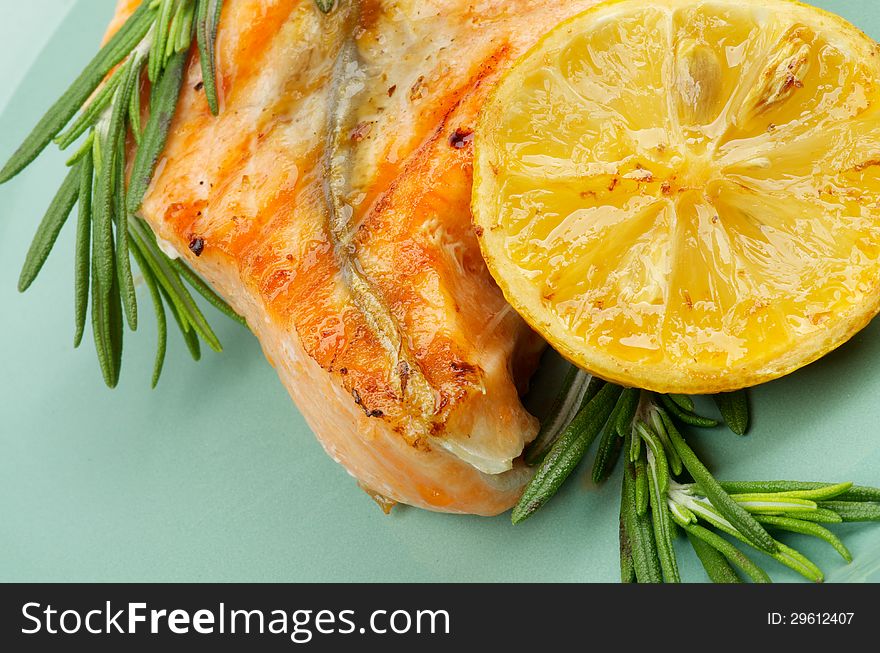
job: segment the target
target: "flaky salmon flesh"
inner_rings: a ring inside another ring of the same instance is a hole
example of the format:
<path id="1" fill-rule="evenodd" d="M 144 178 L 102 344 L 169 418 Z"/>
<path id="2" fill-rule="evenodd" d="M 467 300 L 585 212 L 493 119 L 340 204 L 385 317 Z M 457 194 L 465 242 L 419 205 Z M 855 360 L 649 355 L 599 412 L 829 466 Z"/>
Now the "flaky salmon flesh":
<path id="1" fill-rule="evenodd" d="M 141 211 L 167 251 L 183 257 L 243 316 L 323 447 L 368 490 L 390 500 L 439 511 L 493 515 L 512 507 L 530 476 L 519 456 L 538 431 L 538 421 L 523 408 L 521 398 L 544 344 L 507 304 L 485 267 L 471 223 L 472 139 L 478 113 L 498 76 L 545 33 L 561 21 L 594 5 L 595 0 L 342 0 L 326 15 L 310 0 L 224 0 L 217 41 L 220 116 L 211 116 L 202 85 L 197 52 L 192 54 L 170 136 Z M 110 29 L 117 27 L 140 2 L 122 0 Z"/>

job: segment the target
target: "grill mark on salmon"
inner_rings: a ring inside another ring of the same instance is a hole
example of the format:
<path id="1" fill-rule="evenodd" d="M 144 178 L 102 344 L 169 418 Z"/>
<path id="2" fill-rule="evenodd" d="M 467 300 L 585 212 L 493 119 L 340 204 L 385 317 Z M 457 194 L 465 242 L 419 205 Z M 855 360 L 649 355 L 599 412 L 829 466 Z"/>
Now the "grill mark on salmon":
<path id="1" fill-rule="evenodd" d="M 330 231 L 335 253 L 345 281 L 354 301 L 390 359 L 389 378 L 396 395 L 404 402 L 411 405 L 412 414 L 420 418 L 409 424 L 409 431 L 417 437 L 424 429 L 423 420 L 430 418 L 436 410 L 433 390 L 401 335 L 399 326 L 380 295 L 360 269 L 354 237 L 354 208 L 344 200 L 350 191 L 348 159 L 352 145 L 358 143 L 349 136 L 357 127 L 352 127 L 355 106 L 366 87 L 365 72 L 361 69 L 355 41 L 350 38 L 344 44 L 336 61 L 325 159 L 327 181 L 325 185 L 329 215 Z M 352 5 L 350 23 L 361 17 L 356 5 Z M 382 409 L 366 409 L 369 415 L 385 415 Z M 406 369 L 406 380 L 400 375 L 401 365 Z"/>

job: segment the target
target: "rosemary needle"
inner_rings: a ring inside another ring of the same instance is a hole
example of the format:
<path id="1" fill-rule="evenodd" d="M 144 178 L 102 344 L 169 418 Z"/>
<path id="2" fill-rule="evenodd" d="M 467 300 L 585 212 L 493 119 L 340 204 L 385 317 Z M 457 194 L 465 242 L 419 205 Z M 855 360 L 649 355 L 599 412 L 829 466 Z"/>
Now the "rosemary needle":
<path id="1" fill-rule="evenodd" d="M 673 393 L 667 395 L 669 398 L 685 411 L 693 412 L 695 409 L 695 405 L 691 397 L 687 395 L 683 394 L 677 394 Z"/>
<path id="2" fill-rule="evenodd" d="M 25 260 L 18 283 L 18 289 L 21 293 L 28 289 L 41 270 L 49 254 L 79 195 L 81 180 L 80 164 L 76 164 L 71 168 L 61 186 L 54 197 L 35 235 Z"/>
<path id="3" fill-rule="evenodd" d="M 512 521 L 515 525 L 528 518 L 551 498 L 585 455 L 586 451 L 607 420 L 622 389 L 614 384 L 606 384 L 579 412 L 557 440 L 539 467 L 534 477 L 524 490 L 522 496 L 512 512 Z"/>
<path id="4" fill-rule="evenodd" d="M 817 524 L 789 517 L 766 515 L 761 515 L 756 517 L 759 522 L 766 525 L 797 533 L 809 535 L 825 541 L 829 544 L 848 562 L 852 562 L 852 555 L 840 539 L 827 529 Z"/>
<path id="5" fill-rule="evenodd" d="M 658 395 L 661 402 L 670 413 L 683 422 L 690 425 L 702 428 L 711 428 L 719 425 L 716 420 L 702 416 L 684 409 L 666 395 Z"/>
<path id="6" fill-rule="evenodd" d="M 113 185 L 113 170 L 114 150 L 109 147 L 111 142 L 115 144 L 115 139 L 111 141 L 110 134 L 103 136 L 99 127 L 95 143 L 95 160 L 96 172 L 92 211 L 93 228 L 92 233 L 92 248 L 94 279 L 94 286 L 100 289 L 103 297 L 108 300 L 111 290 L 111 280 L 114 273 L 113 209 L 112 205 L 114 192 Z"/>
<path id="7" fill-rule="evenodd" d="M 136 152 L 130 176 L 127 200 L 127 211 L 129 215 L 134 214 L 139 210 L 153 175 L 153 171 L 166 142 L 170 126 L 177 104 L 187 56 L 185 52 L 180 52 L 171 58 L 165 71 L 156 85 L 152 89 L 150 104 L 150 115 L 141 138 L 141 143 Z"/>
<path id="8" fill-rule="evenodd" d="M 138 247 L 133 247 L 131 251 L 142 271 L 144 271 L 143 277 L 150 294 L 156 319 L 158 340 L 151 385 L 152 389 L 157 386 L 163 368 L 167 345 L 167 321 L 162 297 L 154 276 L 147 271 L 149 268 Z"/>
<path id="9" fill-rule="evenodd" d="M 625 409 L 625 405 L 627 402 L 626 396 L 628 392 L 629 388 L 623 388 L 617 400 L 611 413 L 608 418 L 606 430 L 611 430 L 616 436 L 617 432 L 617 425 L 620 413 Z"/>
<path id="10" fill-rule="evenodd" d="M 643 448 L 640 448 L 637 459 L 633 462 L 634 468 L 634 474 L 636 505 L 637 514 L 641 517 L 647 514 L 649 503 L 649 492 L 647 466 L 645 453 Z M 636 439 L 635 435 L 632 439 Z"/>
<path id="11" fill-rule="evenodd" d="M 135 144 L 138 148 L 141 143 L 142 132 L 141 123 L 141 94 L 142 92 L 140 78 L 131 95 L 128 109 L 129 129 L 134 138 Z"/>
<path id="12" fill-rule="evenodd" d="M 829 500 L 838 497 L 847 493 L 853 486 L 852 482 L 845 482 L 843 483 L 827 485 L 822 487 L 784 490 L 785 491 L 778 491 L 772 494 L 779 497 L 789 497 L 812 501 Z"/>
<path id="13" fill-rule="evenodd" d="M 111 388 L 116 387 L 116 373 L 112 368 L 114 357 L 112 350 L 112 344 L 110 332 L 110 322 L 108 300 L 109 290 L 105 290 L 101 287 L 94 269 L 94 262 L 95 256 L 93 243 L 93 277 L 91 285 L 92 304 L 91 309 L 92 324 L 95 347 L 101 371 L 106 385 Z"/>
<path id="14" fill-rule="evenodd" d="M 182 36 L 181 32 L 187 27 L 191 28 L 192 24 L 190 11 L 194 5 L 186 2 L 177 2 L 176 1 L 173 16 L 168 24 L 168 33 L 165 42 L 165 48 L 160 53 L 162 57 L 162 66 L 181 44 Z M 184 48 L 191 40 L 191 29 L 189 30 L 187 43 L 182 44 Z"/>
<path id="15" fill-rule="evenodd" d="M 843 484 L 836 485 L 818 482 L 806 482 L 780 480 L 776 481 L 760 481 L 752 482 L 730 481 L 720 481 L 720 485 L 730 494 L 760 492 L 773 493 L 798 492 L 806 490 L 814 490 L 828 488 L 840 488 Z M 836 495 L 824 497 L 826 499 L 834 498 L 838 500 L 849 501 L 880 501 L 880 488 L 852 485 L 848 489 Z"/>
<path id="16" fill-rule="evenodd" d="M 195 332 L 186 322 L 182 314 L 175 305 L 169 292 L 164 286 L 159 285 L 159 290 L 169 306 L 169 309 L 177 324 L 189 352 L 194 361 L 200 360 L 201 356 L 201 349 L 198 338 Z"/>
<path id="17" fill-rule="evenodd" d="M 672 446 L 661 415 L 657 409 L 652 409 L 648 411 L 650 421 L 654 434 L 658 437 L 666 451 L 670 468 L 673 475 L 677 476 L 681 474 L 683 469 L 680 457 Z"/>
<path id="18" fill-rule="evenodd" d="M 179 50 L 186 49 L 189 45 L 191 41 L 192 26 L 195 18 L 195 5 L 189 5 L 181 4 L 178 8 L 178 12 L 176 17 L 180 17 L 172 50 Z M 218 4 L 215 0 L 215 5 L 218 9 L 222 7 L 222 3 Z M 202 0 L 199 5 L 205 4 L 205 0 Z"/>
<path id="19" fill-rule="evenodd" d="M 175 4 L 174 0 L 159 0 L 158 13 L 158 17 L 155 25 L 154 40 L 148 56 L 147 71 L 148 79 L 154 84 L 160 76 L 165 59 L 165 54 L 172 15 L 172 11 Z"/>
<path id="20" fill-rule="evenodd" d="M 93 177 L 93 165 L 91 147 L 85 153 L 79 166 L 80 170 L 80 185 L 78 207 L 78 218 L 76 234 L 74 279 L 75 293 L 75 326 L 74 347 L 78 347 L 83 337 L 89 297 L 90 259 L 91 233 L 91 197 Z"/>
<path id="21" fill-rule="evenodd" d="M 771 579 L 762 569 L 732 544 L 720 536 L 697 524 L 680 524 L 688 534 L 701 540 L 721 553 L 730 563 L 738 568 L 754 582 L 759 583 L 770 583 Z"/>
<path id="22" fill-rule="evenodd" d="M 612 427 L 610 419 L 604 430 L 603 435 L 598 446 L 597 452 L 592 470 L 591 477 L 594 483 L 599 484 L 607 479 L 617 462 L 620 456 L 623 441 L 617 434 L 616 429 Z"/>
<path id="23" fill-rule="evenodd" d="M 631 541 L 627 530 L 625 521 L 626 517 L 625 512 L 626 493 L 627 487 L 625 482 L 621 484 L 622 491 L 620 503 L 619 530 L 620 564 L 621 578 L 621 582 L 626 584 L 636 582 L 636 576 L 634 567 Z"/>
<path id="24" fill-rule="evenodd" d="M 120 133 L 117 138 L 117 142 L 114 165 L 113 196 L 113 206 L 117 253 L 116 262 L 117 281 L 120 288 L 121 299 L 130 330 L 137 330 L 137 305 L 136 294 L 131 267 L 131 259 L 129 254 L 128 233 L 128 226 L 125 214 L 124 180 L 125 174 L 125 133 Z"/>
<path id="25" fill-rule="evenodd" d="M 824 575 L 820 569 L 811 561 L 806 556 L 782 543 L 777 542 L 778 550 L 772 557 L 799 573 L 808 579 L 818 583 L 824 581 Z"/>
<path id="26" fill-rule="evenodd" d="M 880 502 L 860 502 L 835 500 L 833 501 L 825 501 L 819 502 L 819 507 L 830 510 L 838 514 L 844 522 L 880 521 Z"/>
<path id="27" fill-rule="evenodd" d="M 631 424 L 636 409 L 629 407 L 632 403 L 631 397 L 633 389 L 624 388 L 619 397 L 605 427 L 603 434 L 598 447 L 591 475 L 594 482 L 598 484 L 607 478 L 616 463 L 622 448 L 622 435 L 617 434 L 625 430 L 618 427 L 622 423 Z M 636 397 L 640 391 L 635 390 Z"/>
<path id="28" fill-rule="evenodd" d="M 216 37 L 223 3 L 218 0 L 202 0 L 199 4 L 196 19 L 196 34 L 199 52 L 204 88 L 210 110 L 213 115 L 219 115 L 219 105 L 216 80 L 216 55 L 215 51 Z"/>
<path id="29" fill-rule="evenodd" d="M 746 390 L 741 390 L 733 392 L 715 394 L 713 398 L 726 424 L 731 431 L 738 435 L 744 435 L 748 429 L 750 419 L 748 403 L 748 394 Z"/>
<path id="30" fill-rule="evenodd" d="M 659 473 L 657 479 L 659 484 L 657 490 L 665 497 L 669 488 L 670 477 L 666 454 L 663 446 L 659 439 L 643 422 L 639 422 L 636 426 L 636 430 L 639 435 L 648 444 L 649 450 L 649 454 L 648 463 L 651 459 L 650 456 L 653 456 L 656 462 L 655 466 Z"/>
<path id="31" fill-rule="evenodd" d="M 614 427 L 619 437 L 623 438 L 629 433 L 640 402 L 641 392 L 638 388 L 625 388 L 619 401 L 620 407 L 617 412 Z"/>
<path id="32" fill-rule="evenodd" d="M 826 508 L 818 507 L 817 509 L 810 511 L 805 511 L 798 513 L 797 517 L 799 520 L 820 523 L 834 524 L 841 523 L 844 521 L 839 514 Z"/>
<path id="33" fill-rule="evenodd" d="M 715 548 L 688 531 L 687 536 L 690 543 L 707 574 L 712 583 L 727 584 L 737 584 L 742 582 L 736 572 L 725 557 Z"/>
<path id="34" fill-rule="evenodd" d="M 737 494 L 729 496 L 738 504 L 751 513 L 766 514 L 772 514 L 809 511 L 815 510 L 818 506 L 815 502 L 804 499 L 777 494 Z"/>
<path id="35" fill-rule="evenodd" d="M 124 318 L 117 278 L 114 275 L 111 281 L 111 288 L 109 300 L 108 325 L 110 340 L 110 353 L 112 357 L 111 363 L 112 379 L 112 383 L 108 384 L 111 388 L 118 384 L 120 374 L 123 343 Z"/>
<path id="36" fill-rule="evenodd" d="M 641 438 L 638 437 L 634 437 L 629 439 L 628 455 L 631 462 L 635 462 L 639 457 L 641 453 Z"/>
<path id="37" fill-rule="evenodd" d="M 656 543 L 665 583 L 680 583 L 680 578 L 673 546 L 674 525 L 671 521 L 667 500 L 670 481 L 669 467 L 662 442 L 640 421 L 635 427 L 638 434 L 648 444 L 647 465 L 650 503 Z"/>
<path id="38" fill-rule="evenodd" d="M 644 448 L 639 451 L 639 456 L 633 464 L 635 469 L 636 477 L 636 512 L 642 517 L 648 514 L 648 506 L 650 505 L 651 491 L 648 485 L 648 463 Z"/>
<path id="39" fill-rule="evenodd" d="M 836 500 L 851 501 L 876 501 L 880 502 L 880 488 L 864 486 L 853 485 L 850 489 L 835 498 Z"/>
<path id="40" fill-rule="evenodd" d="M 87 152 L 93 152 L 94 140 L 95 135 L 93 129 L 82 142 L 77 149 L 68 159 L 65 163 L 66 167 L 71 167 L 82 159 Z"/>

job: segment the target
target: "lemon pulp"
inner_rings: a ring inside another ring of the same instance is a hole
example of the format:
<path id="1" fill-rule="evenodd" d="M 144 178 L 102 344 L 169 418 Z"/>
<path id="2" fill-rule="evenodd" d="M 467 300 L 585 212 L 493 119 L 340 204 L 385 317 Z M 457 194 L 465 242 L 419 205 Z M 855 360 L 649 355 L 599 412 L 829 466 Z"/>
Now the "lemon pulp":
<path id="1" fill-rule="evenodd" d="M 556 27 L 510 69 L 496 87 L 477 127 L 473 208 L 475 225 L 487 263 L 510 303 L 561 352 L 577 364 L 609 380 L 665 392 L 707 393 L 739 388 L 778 377 L 820 357 L 861 329 L 880 308 L 880 112 L 880 55 L 874 42 L 839 17 L 787 0 L 623 0 L 600 5 Z"/>

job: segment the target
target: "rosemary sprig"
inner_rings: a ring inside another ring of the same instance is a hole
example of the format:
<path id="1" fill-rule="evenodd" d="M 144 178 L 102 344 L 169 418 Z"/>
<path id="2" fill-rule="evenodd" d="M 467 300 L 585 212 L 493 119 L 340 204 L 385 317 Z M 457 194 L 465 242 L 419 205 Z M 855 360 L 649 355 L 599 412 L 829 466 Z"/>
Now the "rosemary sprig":
<path id="1" fill-rule="evenodd" d="M 193 358 L 200 357 L 199 337 L 217 352 L 222 347 L 191 295 L 191 288 L 228 315 L 244 321 L 185 264 L 164 254 L 146 223 L 136 216 L 168 136 L 178 101 L 189 51 L 195 40 L 199 52 L 207 101 L 213 114 L 219 113 L 215 63 L 215 42 L 223 0 L 144 0 L 40 121 L 0 171 L 0 184 L 9 180 L 26 167 L 53 140 L 63 150 L 81 142 L 68 162 L 70 169 L 37 230 L 21 272 L 19 290 L 26 291 L 40 272 L 75 204 L 79 205 L 76 230 L 74 284 L 75 325 L 74 346 L 81 344 L 90 302 L 95 348 L 105 383 L 112 388 L 118 383 L 122 357 L 124 324 L 134 331 L 138 324 L 138 307 L 130 256 L 134 256 L 151 296 L 159 332 L 152 383 L 155 387 L 163 366 L 167 342 L 166 303 L 170 308 Z M 142 78 L 151 80 L 148 120 L 141 131 Z M 133 162 L 126 144 L 129 133 L 134 137 Z M 131 162 L 131 174 L 126 190 L 125 170 Z"/>
<path id="2" fill-rule="evenodd" d="M 633 389 L 618 388 L 608 382 L 594 398 L 583 403 L 577 417 L 566 426 L 553 414 L 544 423 L 555 425 L 556 435 L 544 432 L 542 446 L 550 450 L 513 512 L 514 524 L 530 516 L 548 502 L 584 456 L 591 440 L 603 432 L 591 475 L 598 484 L 608 477 L 616 462 L 613 445 L 627 452 L 623 472 L 620 514 L 620 552 L 622 582 L 679 582 L 680 576 L 673 542 L 678 528 L 683 530 L 712 582 L 741 582 L 738 572 L 753 582 L 771 582 L 768 574 L 737 547 L 734 541 L 767 555 L 813 581 L 822 581 L 822 571 L 801 553 L 774 538 L 769 531 L 803 533 L 828 543 L 849 563 L 852 556 L 841 540 L 823 525 L 851 521 L 880 521 L 880 488 L 828 483 L 790 481 L 718 482 L 687 443 L 677 422 L 707 428 L 717 424 L 716 420 L 698 415 L 692 398 L 684 395 L 659 395 Z M 744 391 L 713 397 L 730 431 L 743 435 L 749 424 L 748 398 Z M 564 406 L 580 400 L 579 390 L 571 381 L 578 374 L 570 371 L 554 406 Z"/>
<path id="3" fill-rule="evenodd" d="M 33 161 L 83 106 L 108 73 L 121 61 L 128 56 L 137 44 L 141 42 L 151 28 L 155 20 L 155 8 L 152 2 L 144 1 L 117 32 L 107 42 L 68 89 L 45 114 L 22 144 L 0 171 L 0 183 L 5 183 L 20 172 Z"/>

